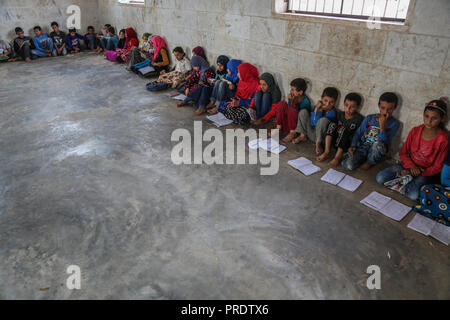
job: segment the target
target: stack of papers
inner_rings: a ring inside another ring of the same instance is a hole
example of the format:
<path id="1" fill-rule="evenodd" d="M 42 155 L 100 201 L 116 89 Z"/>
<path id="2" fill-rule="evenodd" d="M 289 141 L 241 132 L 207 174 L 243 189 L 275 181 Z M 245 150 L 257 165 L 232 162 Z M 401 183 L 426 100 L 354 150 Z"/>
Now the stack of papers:
<path id="1" fill-rule="evenodd" d="M 303 157 L 297 159 L 288 161 L 288 164 L 295 168 L 301 172 L 305 175 L 308 176 L 320 171 L 320 167 L 315 166 L 310 160 Z"/>
<path id="2" fill-rule="evenodd" d="M 401 221 L 411 210 L 411 208 L 399 202 L 381 194 L 377 192 L 372 192 L 369 196 L 362 200 L 361 199 L 361 203 L 375 210 L 392 219 L 396 221 Z"/>
<path id="3" fill-rule="evenodd" d="M 155 70 L 152 66 L 149 66 L 139 69 L 139 72 L 143 75 L 145 75 L 151 72 L 155 71 Z"/>
<path id="4" fill-rule="evenodd" d="M 449 245 L 450 241 L 450 228 L 431 219 L 426 217 L 419 214 L 416 214 L 412 221 L 408 224 L 408 228 L 414 230 L 427 236 L 430 236 L 445 244 L 445 245 Z"/>
<path id="5" fill-rule="evenodd" d="M 230 120 L 225 117 L 222 113 L 216 113 L 218 114 L 206 116 L 206 118 L 211 121 L 218 127 L 226 126 L 233 123 L 233 120 Z"/>
<path id="6" fill-rule="evenodd" d="M 184 94 L 179 94 L 181 95 L 175 96 L 174 95 L 173 99 L 183 101 L 187 98 Z"/>
<path id="7" fill-rule="evenodd" d="M 281 145 L 275 140 L 271 138 L 266 140 L 260 139 L 250 141 L 248 145 L 250 149 L 254 149 L 255 150 L 260 148 L 275 154 L 279 154 L 286 149 L 286 147 L 282 145 Z"/>
<path id="8" fill-rule="evenodd" d="M 344 189 L 352 192 L 356 191 L 363 181 L 352 177 L 340 172 L 333 169 L 331 169 L 320 179 L 323 181 L 329 183 L 333 185 L 336 185 Z"/>

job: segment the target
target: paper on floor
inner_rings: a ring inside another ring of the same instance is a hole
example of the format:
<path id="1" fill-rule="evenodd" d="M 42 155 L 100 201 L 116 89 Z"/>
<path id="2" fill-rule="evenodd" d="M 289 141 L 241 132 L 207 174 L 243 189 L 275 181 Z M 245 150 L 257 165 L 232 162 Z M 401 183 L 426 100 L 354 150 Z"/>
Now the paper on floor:
<path id="1" fill-rule="evenodd" d="M 173 99 L 183 101 L 187 98 L 184 94 L 180 94 L 180 95 L 173 97 Z"/>
<path id="2" fill-rule="evenodd" d="M 362 200 L 361 199 L 361 203 L 375 210 L 392 219 L 396 221 L 401 221 L 411 210 L 411 208 L 399 202 L 381 194 L 377 192 L 372 192 L 369 196 Z"/>
<path id="3" fill-rule="evenodd" d="M 408 228 L 414 230 L 427 236 L 430 236 L 447 245 L 449 245 L 450 241 L 450 228 L 431 219 L 426 217 L 419 214 L 416 214 L 412 221 L 408 224 Z"/>
<path id="4" fill-rule="evenodd" d="M 346 174 L 343 173 L 335 170 L 333 169 L 329 169 L 327 173 L 320 179 L 323 181 L 329 183 L 333 185 L 336 185 L 343 180 L 346 175 Z"/>
<path id="5" fill-rule="evenodd" d="M 388 197 L 381 194 L 377 192 L 372 192 L 372 193 L 360 202 L 376 210 L 377 211 L 381 210 L 384 206 L 386 206 L 391 199 L 391 198 Z"/>
<path id="6" fill-rule="evenodd" d="M 218 114 L 206 116 L 206 118 L 211 121 L 218 127 L 226 126 L 232 124 L 234 120 L 230 120 L 225 117 L 222 113 L 216 113 Z"/>
<path id="7" fill-rule="evenodd" d="M 288 161 L 288 164 L 295 168 L 301 172 L 305 175 L 308 176 L 320 171 L 320 167 L 315 166 L 311 161 L 303 157 L 297 159 Z"/>

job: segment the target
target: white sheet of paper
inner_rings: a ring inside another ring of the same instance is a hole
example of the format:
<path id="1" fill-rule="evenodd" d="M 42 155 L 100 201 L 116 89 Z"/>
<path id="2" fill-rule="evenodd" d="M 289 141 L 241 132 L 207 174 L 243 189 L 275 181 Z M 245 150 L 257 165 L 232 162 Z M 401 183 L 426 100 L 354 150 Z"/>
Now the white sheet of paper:
<path id="1" fill-rule="evenodd" d="M 449 227 L 435 221 L 434 220 L 435 224 L 431 231 L 430 236 L 431 236 L 441 242 L 448 246 L 450 242 L 450 227 Z"/>
<path id="2" fill-rule="evenodd" d="M 139 69 L 139 72 L 144 75 L 150 72 L 156 71 L 155 70 L 152 66 L 149 66 Z"/>
<path id="3" fill-rule="evenodd" d="M 344 179 L 338 184 L 338 186 L 348 191 L 352 192 L 356 191 L 363 182 L 364 181 L 355 178 L 348 175 L 346 175 Z"/>
<path id="4" fill-rule="evenodd" d="M 378 211 L 387 205 L 391 198 L 390 198 L 379 193 L 374 191 L 368 196 L 362 200 L 360 202 Z"/>
<path id="5" fill-rule="evenodd" d="M 408 224 L 408 228 L 409 228 L 425 235 L 429 236 L 434 225 L 436 222 L 431 219 L 430 219 L 419 214 L 416 214 L 412 221 Z"/>
<path id="6" fill-rule="evenodd" d="M 304 166 L 303 166 L 299 169 L 304 175 L 309 176 L 317 172 L 321 171 L 321 168 L 313 164 L 309 164 Z"/>
<path id="7" fill-rule="evenodd" d="M 259 143 L 259 147 L 265 150 L 273 153 L 278 154 L 285 150 L 286 148 L 286 147 L 281 145 L 275 140 L 271 138 L 270 139 L 264 140 Z"/>
<path id="8" fill-rule="evenodd" d="M 234 122 L 232 121 L 234 120 L 230 120 L 225 117 L 222 113 L 216 113 L 218 114 L 207 116 L 206 118 L 211 121 L 218 127 L 220 127 L 228 125 Z"/>
<path id="9" fill-rule="evenodd" d="M 312 164 L 312 160 L 311 162 L 309 159 L 302 157 L 300 158 L 288 161 L 288 164 L 297 169 L 300 170 L 299 168 L 305 165 Z"/>
<path id="10" fill-rule="evenodd" d="M 180 94 L 180 95 L 173 97 L 173 99 L 178 100 L 184 101 L 187 97 L 183 94 Z"/>
<path id="11" fill-rule="evenodd" d="M 329 183 L 333 185 L 336 185 L 343 180 L 346 175 L 345 173 L 340 172 L 333 169 L 329 169 L 327 173 L 320 179 L 323 181 Z"/>
<path id="12" fill-rule="evenodd" d="M 262 139 L 255 139 L 257 140 L 253 140 L 248 143 L 248 145 L 250 149 L 254 149 L 255 150 L 259 148 L 259 144 L 261 143 Z"/>
<path id="13" fill-rule="evenodd" d="M 400 221 L 412 210 L 411 207 L 409 207 L 395 200 L 391 200 L 386 206 L 382 208 L 379 212 L 388 217 L 391 218 L 396 221 Z"/>

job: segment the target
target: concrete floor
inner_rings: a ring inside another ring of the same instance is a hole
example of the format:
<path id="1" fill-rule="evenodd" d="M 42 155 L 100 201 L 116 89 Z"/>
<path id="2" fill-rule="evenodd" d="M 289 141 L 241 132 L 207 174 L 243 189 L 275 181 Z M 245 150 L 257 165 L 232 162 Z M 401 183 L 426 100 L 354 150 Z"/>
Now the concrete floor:
<path id="1" fill-rule="evenodd" d="M 95 55 L 83 54 L 77 56 L 39 60 L 31 64 L 17 63 L 0 64 L 0 299 L 307 299 L 450 299 L 450 248 L 405 227 L 413 216 L 412 212 L 399 224 L 361 205 L 359 201 L 374 189 L 397 198 L 395 194 L 374 184 L 374 175 L 378 168 L 368 173 L 355 172 L 354 176 L 368 179 L 354 195 L 320 181 L 321 174 L 306 177 L 289 167 L 286 162 L 301 155 L 312 156 L 312 145 L 290 147 L 281 156 L 281 170 L 277 176 L 260 176 L 258 166 L 174 166 L 171 161 L 171 132 L 178 128 L 193 128 L 192 108 L 176 109 L 174 101 L 159 93 L 148 93 L 144 86 L 147 81 Z M 80 265 L 82 275 L 81 290 L 66 289 L 66 268 L 70 265 Z M 382 290 L 368 290 L 366 285 L 368 265 L 380 265 Z M 205 121 L 204 127 L 213 127 Z"/>

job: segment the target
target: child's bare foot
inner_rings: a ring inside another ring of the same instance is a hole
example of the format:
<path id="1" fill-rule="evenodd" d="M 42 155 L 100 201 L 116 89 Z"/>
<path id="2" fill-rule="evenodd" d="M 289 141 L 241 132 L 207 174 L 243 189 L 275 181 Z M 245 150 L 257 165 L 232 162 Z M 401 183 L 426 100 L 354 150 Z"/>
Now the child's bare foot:
<path id="1" fill-rule="evenodd" d="M 319 156 L 324 153 L 324 152 L 321 142 L 316 142 L 316 148 L 315 153 L 316 151 L 316 156 Z"/>
<path id="2" fill-rule="evenodd" d="M 207 110 L 214 108 L 214 103 L 215 105 L 214 101 L 210 101 L 210 103 L 204 108 Z"/>
<path id="3" fill-rule="evenodd" d="M 25 61 L 28 63 L 32 61 L 30 58 L 26 58 Z"/>
<path id="4" fill-rule="evenodd" d="M 295 138 L 296 134 L 296 132 L 294 131 L 292 132 L 290 132 L 287 136 L 282 139 L 283 142 L 286 143 L 290 142 Z"/>
<path id="5" fill-rule="evenodd" d="M 218 109 L 219 109 L 218 107 L 214 107 L 214 108 L 208 110 L 208 114 L 213 115 L 218 113 Z"/>
<path id="6" fill-rule="evenodd" d="M 329 162 L 328 165 L 328 166 L 333 167 L 335 168 L 339 166 L 339 160 L 335 158 Z"/>
<path id="7" fill-rule="evenodd" d="M 368 162 L 366 162 L 362 165 L 361 165 L 360 169 L 364 171 L 365 171 L 369 170 L 372 166 L 373 165 Z"/>
<path id="8" fill-rule="evenodd" d="M 185 103 L 187 102 L 182 101 L 178 103 L 177 106 L 178 108 L 183 107 L 189 104 Z"/>
<path id="9" fill-rule="evenodd" d="M 302 134 L 300 136 L 292 140 L 293 145 L 294 144 L 298 144 L 307 140 L 307 139 L 306 135 Z"/>
<path id="10" fill-rule="evenodd" d="M 206 113 L 206 112 L 205 108 L 198 108 L 194 113 L 195 116 L 199 116 L 205 113 Z"/>
<path id="11" fill-rule="evenodd" d="M 319 156 L 315 159 L 319 162 L 322 162 L 329 158 L 329 152 L 326 151 L 324 152 Z"/>

